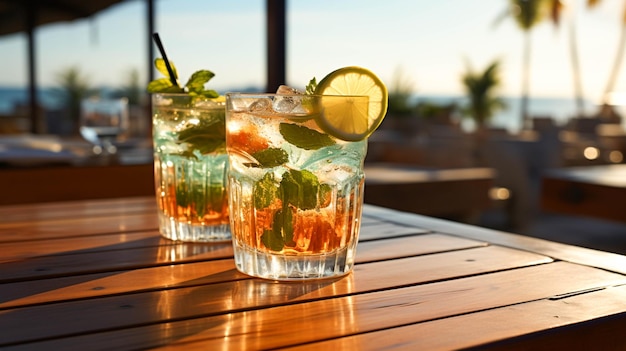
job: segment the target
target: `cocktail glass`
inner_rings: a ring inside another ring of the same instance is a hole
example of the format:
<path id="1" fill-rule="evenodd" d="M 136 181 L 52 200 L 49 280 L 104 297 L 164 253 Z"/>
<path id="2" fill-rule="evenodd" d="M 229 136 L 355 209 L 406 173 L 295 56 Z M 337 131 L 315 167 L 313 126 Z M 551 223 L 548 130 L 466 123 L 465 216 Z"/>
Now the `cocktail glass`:
<path id="1" fill-rule="evenodd" d="M 361 220 L 364 184 L 363 164 L 367 148 L 367 140 L 349 142 L 335 139 L 318 126 L 319 114 L 325 113 L 325 106 L 332 104 L 345 104 L 362 109 L 367 113 L 369 99 L 365 96 L 341 96 L 250 94 L 228 93 L 226 97 L 226 140 L 229 159 L 229 199 L 235 263 L 238 270 L 253 276 L 277 280 L 296 280 L 335 277 L 349 273 L 353 268 Z"/>
<path id="2" fill-rule="evenodd" d="M 116 144 L 121 136 L 127 131 L 129 122 L 128 107 L 128 101 L 126 98 L 114 99 L 101 99 L 96 97 L 92 97 L 81 101 L 80 130 L 81 135 L 88 141 L 93 144 L 92 152 L 96 155 L 111 155 L 117 153 L 117 148 Z"/>
<path id="3" fill-rule="evenodd" d="M 182 94 L 153 94 L 152 100 L 153 112 L 153 131 L 155 186 L 159 220 L 159 228 L 162 235 L 168 239 L 192 242 L 208 242 L 230 240 L 231 236 L 229 227 L 227 190 L 226 183 L 227 159 L 225 148 L 225 104 L 223 100 L 210 99 Z"/>

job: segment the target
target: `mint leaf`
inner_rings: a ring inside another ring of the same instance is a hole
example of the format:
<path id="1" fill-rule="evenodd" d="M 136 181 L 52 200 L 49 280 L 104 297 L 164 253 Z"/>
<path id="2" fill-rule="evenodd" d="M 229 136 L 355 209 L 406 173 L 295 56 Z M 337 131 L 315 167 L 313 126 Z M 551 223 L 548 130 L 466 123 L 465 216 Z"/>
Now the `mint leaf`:
<path id="1" fill-rule="evenodd" d="M 282 193 L 283 204 L 287 203 L 292 205 L 297 208 L 304 210 L 317 208 L 318 199 L 318 193 L 320 189 L 320 184 L 316 175 L 309 171 L 305 170 L 300 171 L 291 169 L 290 171 L 284 173 L 280 185 Z"/>
<path id="2" fill-rule="evenodd" d="M 193 156 L 193 150 L 197 150 L 202 154 L 208 154 L 217 150 L 217 149 L 225 147 L 225 130 L 224 111 L 212 113 L 211 118 L 202 118 L 197 125 L 191 125 L 178 133 L 178 142 L 188 144 L 188 149 L 184 156 Z"/>
<path id="3" fill-rule="evenodd" d="M 220 96 L 218 92 L 214 90 L 204 90 L 195 94 L 198 96 L 209 98 L 216 98 Z"/>
<path id="4" fill-rule="evenodd" d="M 207 70 L 200 70 L 193 73 L 189 79 L 185 86 L 188 92 L 192 93 L 201 94 L 204 89 L 204 85 L 212 78 L 216 75 L 212 72 Z"/>
<path id="5" fill-rule="evenodd" d="M 290 123 L 280 123 L 279 130 L 284 139 L 288 142 L 300 148 L 307 150 L 316 150 L 323 147 L 334 145 L 336 142 L 327 135 L 306 127 Z"/>
<path id="6" fill-rule="evenodd" d="M 276 211 L 273 217 L 272 226 L 272 230 L 265 230 L 261 237 L 262 243 L 268 248 L 275 251 L 281 251 L 286 244 L 293 242 L 293 235 L 294 231 L 293 226 L 293 210 L 284 207 L 283 209 Z"/>
<path id="7" fill-rule="evenodd" d="M 255 183 L 253 187 L 253 191 L 254 205 L 256 209 L 262 209 L 268 207 L 277 197 L 278 192 L 278 188 L 275 183 L 273 173 L 266 173 L 263 178 Z"/>
<path id="8" fill-rule="evenodd" d="M 287 207 L 286 207 L 281 210 L 277 211 L 274 217 L 273 227 L 273 231 L 276 232 L 280 230 L 282 233 L 282 237 L 285 245 L 293 242 L 293 237 L 294 231 L 293 224 L 294 220 L 293 215 L 293 210 Z"/>
<path id="9" fill-rule="evenodd" d="M 169 73 L 167 69 L 167 65 L 165 64 L 165 60 L 161 58 L 156 58 L 154 64 L 158 71 L 162 74 L 169 79 L 170 78 L 171 78 Z M 170 66 L 174 74 L 174 79 L 176 80 L 178 79 L 178 75 L 177 70 L 173 62 L 171 60 L 170 62 Z"/>
<path id="10" fill-rule="evenodd" d="M 270 250 L 279 251 L 284 247 L 284 241 L 280 232 L 277 233 L 273 230 L 265 230 L 261 237 L 261 240 L 264 246 L 270 249 Z"/>
<path id="11" fill-rule="evenodd" d="M 316 79 L 314 76 L 309 82 L 305 89 L 305 94 L 310 95 L 316 94 L 315 93 L 315 89 L 316 91 L 317 85 Z"/>
<path id="12" fill-rule="evenodd" d="M 269 168 L 276 167 L 285 163 L 288 161 L 288 155 L 286 151 L 282 149 L 278 148 L 267 148 L 254 153 L 253 156 L 263 168 Z"/>
<path id="13" fill-rule="evenodd" d="M 187 82 L 184 88 L 182 88 L 178 85 L 173 84 L 165 62 L 162 58 L 156 58 L 154 64 L 158 71 L 166 77 L 153 80 L 148 85 L 146 90 L 150 93 L 187 93 L 194 98 L 196 97 L 215 98 L 219 97 L 219 93 L 214 90 L 205 90 L 204 85 L 216 75 L 212 72 L 207 70 L 201 70 L 194 72 Z M 173 62 L 169 62 L 174 75 L 174 80 L 178 83 L 178 74 Z"/>
<path id="14" fill-rule="evenodd" d="M 196 182 L 188 183 L 184 181 L 180 181 L 176 187 L 176 201 L 178 206 L 195 210 L 195 216 L 202 217 L 210 212 L 221 212 L 225 201 L 225 190 L 223 184 L 210 184 L 207 186 L 200 182 Z"/>
<path id="15" fill-rule="evenodd" d="M 173 85 L 171 81 L 167 78 L 159 78 L 161 79 L 156 79 L 152 81 L 148 84 L 147 91 L 150 93 L 183 93 L 183 91 L 180 87 Z"/>

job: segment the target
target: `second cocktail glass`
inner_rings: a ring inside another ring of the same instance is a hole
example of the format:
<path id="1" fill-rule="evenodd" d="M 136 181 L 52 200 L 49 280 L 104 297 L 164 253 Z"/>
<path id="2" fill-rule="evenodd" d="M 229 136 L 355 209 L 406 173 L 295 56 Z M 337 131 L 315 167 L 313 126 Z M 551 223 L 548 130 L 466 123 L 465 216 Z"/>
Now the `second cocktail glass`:
<path id="1" fill-rule="evenodd" d="M 367 140 L 351 142 L 336 139 L 323 131 L 316 117 L 330 110 L 336 113 L 346 109 L 359 109 L 367 115 L 368 96 L 341 96 L 250 94 L 229 93 L 227 97 L 226 136 L 229 159 L 229 193 L 235 264 L 240 271 L 253 276 L 278 280 L 296 280 L 342 276 L 353 269 L 360 226 L 364 184 L 363 164 L 367 148 Z"/>
<path id="2" fill-rule="evenodd" d="M 209 242 L 230 240 L 227 189 L 226 184 L 227 156 L 225 150 L 225 111 L 223 99 L 211 99 L 185 94 L 153 94 L 152 100 L 153 112 L 153 137 L 156 197 L 158 206 L 159 228 L 162 235 L 168 239 L 192 242 Z"/>

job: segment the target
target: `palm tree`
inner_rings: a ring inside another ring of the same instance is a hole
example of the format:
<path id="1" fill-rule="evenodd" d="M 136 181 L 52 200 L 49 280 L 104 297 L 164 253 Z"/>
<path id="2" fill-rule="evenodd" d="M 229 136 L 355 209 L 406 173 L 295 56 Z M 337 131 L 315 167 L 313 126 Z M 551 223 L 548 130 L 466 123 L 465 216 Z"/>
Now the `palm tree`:
<path id="1" fill-rule="evenodd" d="M 609 75 L 608 81 L 601 98 L 602 100 L 600 115 L 607 115 L 607 117 L 614 117 L 614 112 L 611 106 L 610 95 L 613 90 L 614 90 L 616 81 L 620 71 L 626 46 L 626 0 L 621 19 L 622 23 L 621 33 L 619 38 L 618 47 L 613 65 Z M 592 8 L 601 3 L 603 0 L 587 0 L 587 7 Z"/>
<path id="2" fill-rule="evenodd" d="M 547 9 L 546 5 L 548 0 L 510 0 L 510 5 L 504 15 L 513 17 L 518 26 L 523 30 L 524 34 L 523 62 L 522 81 L 521 119 L 524 126 L 528 124 L 528 104 L 530 81 L 531 34 L 531 29 L 544 18 Z M 498 19 L 499 22 L 504 16 L 500 16 Z"/>
<path id="3" fill-rule="evenodd" d="M 614 90 L 616 81 L 619 74 L 625 51 L 626 47 L 626 0 L 622 16 L 622 24 L 621 33 L 619 38 L 618 47 L 615 58 L 614 63 L 611 70 L 608 81 L 602 96 L 602 100 L 604 105 L 609 105 L 610 101 L 609 97 L 611 92 Z M 594 4 L 599 2 L 599 0 L 591 1 Z"/>
<path id="4" fill-rule="evenodd" d="M 573 74 L 574 84 L 574 89 L 577 111 L 577 116 L 585 116 L 584 105 L 584 95 L 582 87 L 582 77 L 580 67 L 578 51 L 576 28 L 574 16 L 570 16 L 568 29 L 569 31 L 569 43 Z M 550 0 L 550 17 L 554 25 L 558 27 L 560 24 L 562 15 L 567 9 L 562 0 Z M 598 0 L 588 0 L 587 2 L 589 6 L 593 6 Z M 572 8 L 570 7 L 570 13 L 572 12 Z"/>
<path id="5" fill-rule="evenodd" d="M 471 117 L 476 123 L 479 132 L 484 131 L 487 123 L 494 113 L 506 106 L 500 98 L 496 96 L 496 89 L 500 86 L 499 61 L 492 62 L 483 72 L 475 72 L 468 64 L 467 72 L 462 75 L 462 81 L 469 101 L 462 111 L 466 116 Z"/>
<path id="6" fill-rule="evenodd" d="M 58 86 L 57 91 L 59 91 L 62 96 L 68 114 L 67 114 L 72 124 L 73 131 L 76 135 L 78 131 L 81 109 L 81 101 L 92 93 L 93 89 L 91 88 L 87 78 L 83 76 L 83 75 L 78 67 L 69 67 L 57 73 L 57 82 Z"/>

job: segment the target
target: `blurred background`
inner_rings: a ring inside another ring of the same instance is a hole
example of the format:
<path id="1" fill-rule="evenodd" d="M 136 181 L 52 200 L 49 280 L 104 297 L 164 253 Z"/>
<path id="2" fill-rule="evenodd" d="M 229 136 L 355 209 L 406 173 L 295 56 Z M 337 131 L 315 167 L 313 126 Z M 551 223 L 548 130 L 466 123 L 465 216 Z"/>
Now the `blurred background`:
<path id="1" fill-rule="evenodd" d="M 217 74 L 206 86 L 221 93 L 229 91 L 271 91 L 283 83 L 302 89 L 314 77 L 319 79 L 338 67 L 356 65 L 370 68 L 386 83 L 390 94 L 389 115 L 371 139 L 367 162 L 372 167 L 372 186 L 398 182 L 393 173 L 378 172 L 381 168 L 399 170 L 421 186 L 402 193 L 403 200 L 390 203 L 383 197 L 394 189 L 372 190 L 365 201 L 464 222 L 617 252 L 626 252 L 625 212 L 604 216 L 598 205 L 593 211 L 573 210 L 567 205 L 583 203 L 590 197 L 579 195 L 580 189 L 546 191 L 546 178 L 568 169 L 604 167 L 599 178 L 617 178 L 617 188 L 624 188 L 626 173 L 614 167 L 623 164 L 626 151 L 626 83 L 622 66 L 626 39 L 626 0 L 418 0 L 414 1 L 320 0 L 313 2 L 286 0 L 95 0 L 87 2 L 67 0 L 0 0 L 0 173 L 4 203 L 71 199 L 37 197 L 32 188 L 15 190 L 26 172 L 41 174 L 57 168 L 101 167 L 118 172 L 120 166 L 146 165 L 147 173 L 152 162 L 150 99 L 144 88 L 150 80 L 161 77 L 151 62 L 160 55 L 150 35 L 157 31 L 183 82 L 196 70 L 207 69 Z M 94 116 L 114 115 L 113 148 L 102 143 L 104 136 L 94 132 Z M 612 190 L 598 201 L 612 208 L 620 207 L 624 198 Z M 446 181 L 472 178 L 473 169 L 483 183 L 462 183 L 460 188 L 446 186 Z M 459 201 L 472 211 L 445 211 Z M 67 186 L 67 176 L 65 182 L 47 184 L 51 187 Z M 436 201 L 443 202 L 441 211 L 434 211 Z M 479 189 L 481 194 L 465 193 L 467 189 Z M 107 187 L 105 177 L 98 186 Z"/>

